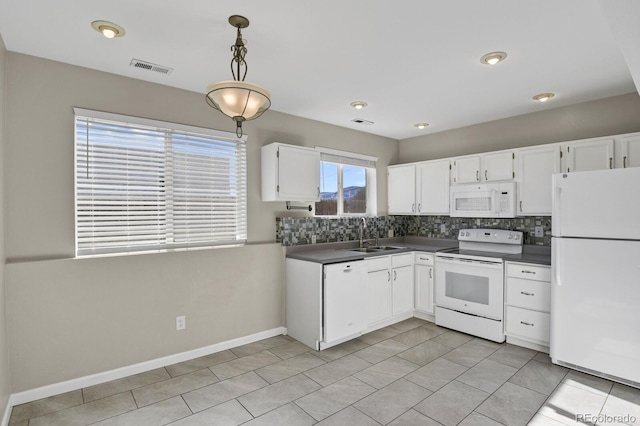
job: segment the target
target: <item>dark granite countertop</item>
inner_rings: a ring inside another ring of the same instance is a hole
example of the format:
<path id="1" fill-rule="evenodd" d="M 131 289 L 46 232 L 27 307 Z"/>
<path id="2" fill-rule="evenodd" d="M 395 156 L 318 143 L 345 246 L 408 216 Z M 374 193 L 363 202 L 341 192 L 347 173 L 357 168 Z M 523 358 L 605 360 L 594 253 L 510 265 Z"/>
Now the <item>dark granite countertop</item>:
<path id="1" fill-rule="evenodd" d="M 458 247 L 458 241 L 449 239 L 435 239 L 419 237 L 406 237 L 402 238 L 380 239 L 377 245 L 384 246 L 400 247 L 396 249 L 369 253 L 364 253 L 350 250 L 358 247 L 358 242 L 354 241 L 286 247 L 286 257 L 290 258 L 324 264 L 354 261 L 377 256 L 397 254 L 414 251 L 418 251 L 434 253 L 441 250 Z M 504 255 L 504 260 L 509 261 L 545 265 L 551 265 L 551 252 L 550 247 L 542 246 L 524 245 L 522 254 Z"/>
<path id="2" fill-rule="evenodd" d="M 358 242 L 354 241 L 335 243 L 328 243 L 311 245 L 286 247 L 286 257 L 288 258 L 326 264 L 345 262 L 360 260 L 370 257 L 397 254 L 415 251 L 419 251 L 435 253 L 437 251 L 449 248 L 454 248 L 458 246 L 458 240 L 440 239 L 434 239 L 418 237 L 407 237 L 403 238 L 381 239 L 377 242 L 379 246 L 391 246 L 400 248 L 378 252 L 366 253 L 348 250 L 358 247 Z"/>
<path id="3" fill-rule="evenodd" d="M 551 248 L 547 246 L 541 246 L 525 245 L 523 248 L 523 253 L 521 254 L 506 255 L 503 257 L 505 261 L 509 261 L 527 263 L 544 265 L 551 266 Z"/>

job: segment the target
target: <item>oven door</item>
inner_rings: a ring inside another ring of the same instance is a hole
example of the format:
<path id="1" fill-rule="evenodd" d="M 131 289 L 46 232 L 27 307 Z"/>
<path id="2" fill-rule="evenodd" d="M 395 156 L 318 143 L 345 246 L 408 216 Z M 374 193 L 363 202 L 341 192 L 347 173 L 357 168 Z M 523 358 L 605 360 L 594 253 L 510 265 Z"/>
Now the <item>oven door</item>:
<path id="1" fill-rule="evenodd" d="M 444 256 L 437 256 L 435 268 L 436 274 L 436 305 L 440 307 L 501 321 L 503 317 L 503 262 L 492 262 Z"/>

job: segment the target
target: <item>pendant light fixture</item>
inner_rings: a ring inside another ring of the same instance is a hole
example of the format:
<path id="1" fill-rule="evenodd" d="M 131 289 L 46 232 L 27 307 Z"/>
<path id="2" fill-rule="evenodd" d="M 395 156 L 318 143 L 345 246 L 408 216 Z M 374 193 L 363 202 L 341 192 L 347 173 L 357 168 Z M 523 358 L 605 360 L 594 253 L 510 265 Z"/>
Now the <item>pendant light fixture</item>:
<path id="1" fill-rule="evenodd" d="M 231 25 L 237 28 L 237 34 L 235 44 L 230 47 L 233 53 L 231 64 L 231 69 L 234 80 L 228 80 L 210 84 L 207 88 L 206 100 L 209 105 L 236 121 L 236 135 L 242 138 L 242 123 L 247 120 L 252 120 L 261 116 L 271 105 L 269 92 L 261 86 L 244 81 L 248 67 L 245 58 L 247 50 L 240 30 L 249 26 L 249 20 L 243 16 L 233 15 L 228 20 Z"/>

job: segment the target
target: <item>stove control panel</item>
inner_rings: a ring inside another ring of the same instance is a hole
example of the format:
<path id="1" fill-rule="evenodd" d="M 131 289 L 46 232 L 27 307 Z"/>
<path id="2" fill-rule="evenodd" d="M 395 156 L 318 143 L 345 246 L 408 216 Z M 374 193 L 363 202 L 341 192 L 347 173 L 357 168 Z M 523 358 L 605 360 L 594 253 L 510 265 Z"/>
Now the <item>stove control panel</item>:
<path id="1" fill-rule="evenodd" d="M 523 232 L 519 231 L 515 231 L 498 229 L 461 229 L 458 234 L 458 241 L 478 242 L 504 244 L 523 245 Z"/>

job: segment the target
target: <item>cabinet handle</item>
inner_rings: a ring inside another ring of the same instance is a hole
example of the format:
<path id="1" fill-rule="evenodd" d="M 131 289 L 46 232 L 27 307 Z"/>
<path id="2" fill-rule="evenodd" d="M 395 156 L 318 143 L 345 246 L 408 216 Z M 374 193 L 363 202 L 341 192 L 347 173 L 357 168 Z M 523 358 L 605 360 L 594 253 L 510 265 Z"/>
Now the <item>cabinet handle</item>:
<path id="1" fill-rule="evenodd" d="M 429 277 L 432 278 L 433 278 L 432 273 L 433 269 L 429 269 Z"/>
<path id="2" fill-rule="evenodd" d="M 522 212 L 522 200 L 520 200 L 519 203 L 520 212 Z"/>
<path id="3" fill-rule="evenodd" d="M 626 164 L 627 156 L 624 156 L 623 159 L 623 168 L 626 168 Z"/>
<path id="4" fill-rule="evenodd" d="M 418 206 L 418 212 L 422 211 L 421 210 L 421 203 L 419 203 Z"/>
<path id="5" fill-rule="evenodd" d="M 425 261 L 427 261 L 429 259 L 421 257 L 418 259 Z"/>
<path id="6" fill-rule="evenodd" d="M 394 269 L 394 282 L 397 278 L 397 273 Z"/>
<path id="7" fill-rule="evenodd" d="M 415 203 L 413 203 L 412 206 L 412 212 L 415 212 Z"/>
<path id="8" fill-rule="evenodd" d="M 346 268 L 344 269 L 343 270 L 344 273 L 350 272 L 353 270 L 351 269 Z"/>
<path id="9" fill-rule="evenodd" d="M 612 165 L 613 158 L 611 156 L 609 159 L 609 168 L 611 169 L 613 168 Z"/>
<path id="10" fill-rule="evenodd" d="M 521 291 L 521 294 L 527 296 L 533 296 L 536 294 L 532 293 Z"/>
<path id="11" fill-rule="evenodd" d="M 389 270 L 388 272 L 388 281 L 389 283 L 391 279 L 391 275 Z"/>
<path id="12" fill-rule="evenodd" d="M 535 276 L 536 272 L 534 271 L 522 270 L 521 273 L 526 274 L 534 274 Z"/>
<path id="13" fill-rule="evenodd" d="M 487 174 L 487 170 L 485 170 L 485 180 L 488 180 Z"/>
<path id="14" fill-rule="evenodd" d="M 477 169 L 476 174 L 476 180 L 479 182 L 480 181 L 479 172 Z"/>
<path id="15" fill-rule="evenodd" d="M 527 326 L 534 326 L 534 324 L 533 323 L 523 322 L 525 321 L 520 321 L 521 324 Z"/>
<path id="16" fill-rule="evenodd" d="M 317 196 L 320 197 L 321 193 L 320 194 L 320 189 L 321 188 L 317 187 Z"/>

